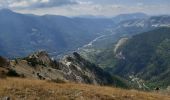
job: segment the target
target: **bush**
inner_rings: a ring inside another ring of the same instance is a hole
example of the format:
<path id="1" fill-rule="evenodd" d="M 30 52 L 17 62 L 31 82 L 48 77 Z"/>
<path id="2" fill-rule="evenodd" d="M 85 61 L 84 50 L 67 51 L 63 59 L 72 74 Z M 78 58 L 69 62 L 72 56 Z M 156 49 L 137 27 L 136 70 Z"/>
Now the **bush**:
<path id="1" fill-rule="evenodd" d="M 0 56 L 0 67 L 4 67 L 9 65 L 9 62 L 7 61 L 8 60 Z"/>
<path id="2" fill-rule="evenodd" d="M 7 76 L 14 77 L 19 77 L 20 75 L 14 70 L 10 69 L 7 74 Z"/>
<path id="3" fill-rule="evenodd" d="M 0 79 L 5 79 L 7 77 L 5 71 L 2 70 L 0 73 Z"/>
<path id="4" fill-rule="evenodd" d="M 53 79 L 49 81 L 51 82 L 58 83 L 67 83 L 63 80 L 58 78 L 57 79 Z"/>

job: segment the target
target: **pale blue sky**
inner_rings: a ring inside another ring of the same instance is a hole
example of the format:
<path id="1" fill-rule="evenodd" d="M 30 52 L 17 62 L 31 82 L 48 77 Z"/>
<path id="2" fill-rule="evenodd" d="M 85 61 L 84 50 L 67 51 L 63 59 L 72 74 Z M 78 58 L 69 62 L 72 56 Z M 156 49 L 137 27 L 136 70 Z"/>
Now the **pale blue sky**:
<path id="1" fill-rule="evenodd" d="M 0 8 L 8 8 L 18 12 L 25 13 L 31 13 L 40 15 L 49 14 L 63 15 L 68 16 L 87 15 L 97 15 L 108 16 L 112 16 L 123 13 L 128 13 L 141 12 L 153 15 L 164 14 L 170 14 L 170 0 L 0 0 Z"/>

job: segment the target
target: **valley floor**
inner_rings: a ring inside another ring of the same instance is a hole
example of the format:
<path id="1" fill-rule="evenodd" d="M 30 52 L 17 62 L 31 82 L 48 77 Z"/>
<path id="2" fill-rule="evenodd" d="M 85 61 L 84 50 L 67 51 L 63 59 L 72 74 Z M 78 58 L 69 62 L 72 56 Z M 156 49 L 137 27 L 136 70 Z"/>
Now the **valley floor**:
<path id="1" fill-rule="evenodd" d="M 0 100 L 2 99 L 9 100 L 170 100 L 170 96 L 157 93 L 140 92 L 135 90 L 125 90 L 117 88 L 105 87 L 96 86 L 90 85 L 81 84 L 69 83 L 55 83 L 47 81 L 38 80 L 30 79 L 10 78 L 6 78 L 8 79 L 0 79 Z"/>

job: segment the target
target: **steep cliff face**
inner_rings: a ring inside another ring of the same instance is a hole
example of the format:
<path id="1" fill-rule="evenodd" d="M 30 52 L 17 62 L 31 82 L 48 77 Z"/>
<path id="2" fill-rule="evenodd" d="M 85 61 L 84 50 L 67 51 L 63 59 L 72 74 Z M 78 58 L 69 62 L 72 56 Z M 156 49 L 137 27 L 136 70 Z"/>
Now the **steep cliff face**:
<path id="1" fill-rule="evenodd" d="M 41 52 L 37 52 L 24 58 L 20 59 L 16 59 L 12 61 L 11 62 L 11 69 L 15 70 L 18 74 L 24 77 L 33 78 L 43 79 L 56 81 L 57 82 L 69 81 L 79 83 L 83 83 L 101 85 L 114 85 L 117 83 L 115 82 L 114 82 L 111 75 L 105 72 L 100 68 L 86 60 L 82 58 L 79 54 L 75 52 L 71 55 L 67 55 L 62 58 L 61 60 L 57 61 L 50 58 L 46 52 L 42 51 Z"/>

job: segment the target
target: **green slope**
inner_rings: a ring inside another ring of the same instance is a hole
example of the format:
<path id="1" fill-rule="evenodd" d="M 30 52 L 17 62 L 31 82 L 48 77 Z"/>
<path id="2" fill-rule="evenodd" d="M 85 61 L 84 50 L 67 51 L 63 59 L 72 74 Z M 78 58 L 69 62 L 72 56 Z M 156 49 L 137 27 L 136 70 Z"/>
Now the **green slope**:
<path id="1" fill-rule="evenodd" d="M 170 28 L 162 28 L 158 29 L 141 34 L 134 36 L 121 48 L 120 48 L 119 52 L 123 52 L 122 53 L 125 58 L 126 59 L 118 59 L 118 61 L 115 66 L 113 70 L 114 74 L 117 74 L 121 76 L 126 77 L 129 75 L 130 75 L 134 74 L 143 79 L 149 81 L 150 85 L 159 85 L 165 87 L 169 85 L 170 83 Z"/>

